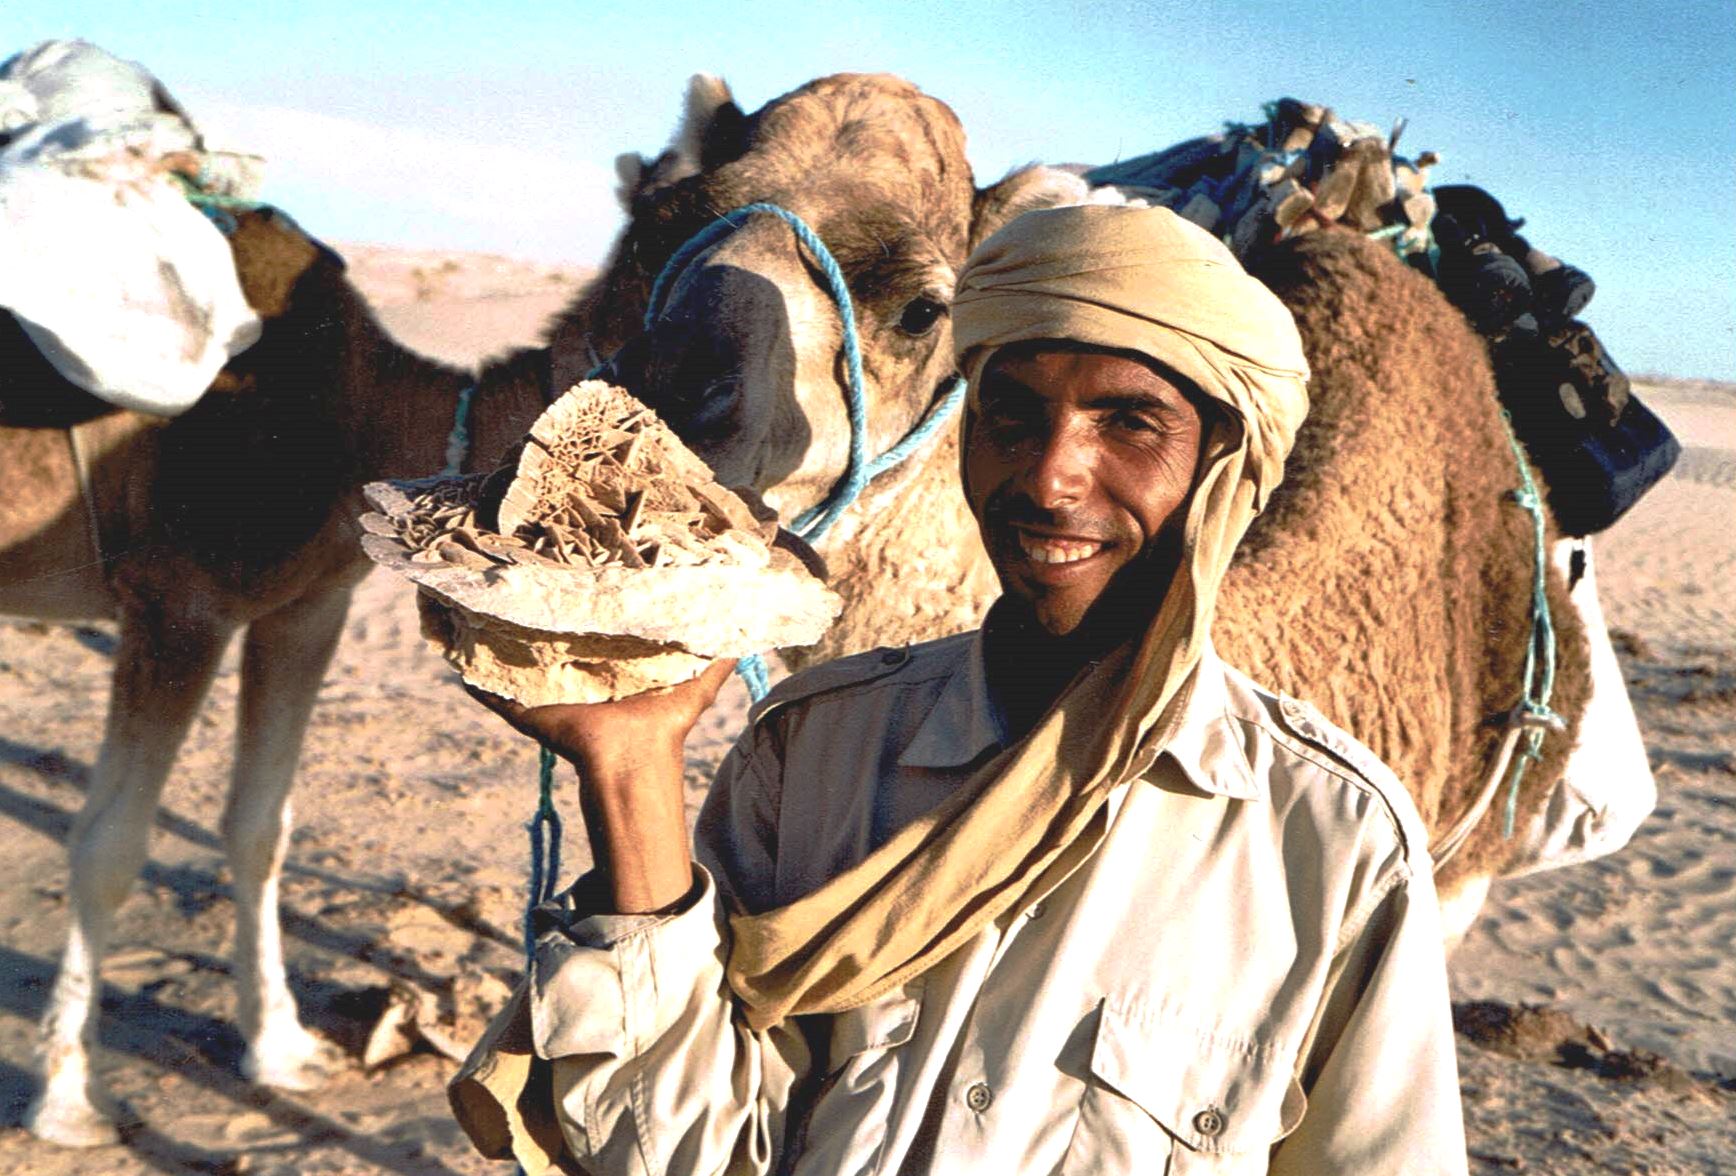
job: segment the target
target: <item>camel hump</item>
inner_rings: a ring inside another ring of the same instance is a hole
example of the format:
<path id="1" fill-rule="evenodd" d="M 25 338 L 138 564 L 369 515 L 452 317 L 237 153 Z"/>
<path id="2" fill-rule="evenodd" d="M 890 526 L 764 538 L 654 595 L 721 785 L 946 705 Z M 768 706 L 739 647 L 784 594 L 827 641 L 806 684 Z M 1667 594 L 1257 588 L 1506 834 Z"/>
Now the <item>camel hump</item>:
<path id="1" fill-rule="evenodd" d="M 750 724 L 757 724 L 768 714 L 791 704 L 818 696 L 883 682 L 897 676 L 913 681 L 921 677 L 952 673 L 965 652 L 958 647 L 974 639 L 976 632 L 972 631 L 939 639 L 901 647 L 882 647 L 828 661 L 793 674 L 774 687 L 750 712 Z"/>
<path id="2" fill-rule="evenodd" d="M 1280 737 L 1286 748 L 1358 787 L 1381 798 L 1405 845 L 1406 856 L 1422 855 L 1428 842 L 1426 832 L 1409 794 L 1392 769 L 1371 750 L 1353 736 L 1331 722 L 1312 704 L 1284 693 L 1274 694 L 1254 685 L 1267 720 L 1265 726 Z"/>

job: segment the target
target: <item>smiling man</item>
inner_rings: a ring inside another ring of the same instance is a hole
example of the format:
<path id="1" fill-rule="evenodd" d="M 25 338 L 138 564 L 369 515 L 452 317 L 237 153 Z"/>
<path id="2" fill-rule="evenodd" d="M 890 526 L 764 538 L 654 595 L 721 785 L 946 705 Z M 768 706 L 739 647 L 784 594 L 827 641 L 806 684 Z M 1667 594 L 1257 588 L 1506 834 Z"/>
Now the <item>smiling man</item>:
<path id="1" fill-rule="evenodd" d="M 984 642 L 999 705 L 1015 732 L 1028 729 L 1085 661 L 1123 644 L 1148 623 L 1180 559 L 1183 505 L 1191 491 L 1210 402 L 1184 379 L 1144 356 L 1058 340 L 1037 340 L 1010 345 L 996 352 L 979 381 L 963 464 L 967 495 L 1007 597 L 992 616 Z"/>
<path id="2" fill-rule="evenodd" d="M 686 686 L 613 704 L 502 712 L 576 763 L 597 869 L 547 910 L 531 974 L 452 1087 L 455 1110 L 484 1153 L 597 1173 L 1462 1173 L 1466 1166 L 1438 922 L 1423 833 L 1404 793 L 1369 753 L 1293 702 L 1262 691 L 1211 652 L 1212 605 L 1236 544 L 1275 486 L 1305 406 L 1306 364 L 1289 314 L 1218 242 L 1164 210 L 1084 206 L 1026 214 L 984 243 L 960 275 L 954 335 L 971 390 L 964 427 L 962 481 L 1005 591 L 979 633 L 846 659 L 791 678 L 763 702 L 712 786 L 690 855 L 682 824 L 682 741 L 727 672 L 720 665 Z"/>

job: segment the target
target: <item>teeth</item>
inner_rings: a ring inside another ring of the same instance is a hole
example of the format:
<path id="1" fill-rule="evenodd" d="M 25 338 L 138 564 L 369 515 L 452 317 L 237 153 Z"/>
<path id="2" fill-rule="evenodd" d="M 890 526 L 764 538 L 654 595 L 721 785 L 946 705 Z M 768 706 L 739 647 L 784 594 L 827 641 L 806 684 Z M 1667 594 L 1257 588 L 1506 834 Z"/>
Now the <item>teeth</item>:
<path id="1" fill-rule="evenodd" d="M 1102 549 L 1103 545 L 1099 543 L 1040 539 L 1032 536 L 1021 534 L 1018 539 L 1025 554 L 1035 562 L 1047 564 L 1064 564 L 1080 561 L 1094 555 Z"/>

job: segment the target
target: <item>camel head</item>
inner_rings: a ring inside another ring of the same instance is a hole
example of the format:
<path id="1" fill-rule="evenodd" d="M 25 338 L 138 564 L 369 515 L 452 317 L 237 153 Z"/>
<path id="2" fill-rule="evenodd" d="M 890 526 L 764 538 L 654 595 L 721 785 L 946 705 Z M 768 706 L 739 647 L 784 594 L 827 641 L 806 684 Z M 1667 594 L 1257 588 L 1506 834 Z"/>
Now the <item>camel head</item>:
<path id="1" fill-rule="evenodd" d="M 746 115 L 721 81 L 700 75 L 691 82 L 684 119 L 672 145 L 654 161 L 630 154 L 618 161 L 630 223 L 617 249 L 604 302 L 644 307 L 651 278 L 683 243 L 724 213 L 754 202 L 773 202 L 806 220 L 838 261 L 852 294 L 864 367 L 871 457 L 894 445 L 950 386 L 953 375 L 949 310 L 957 270 L 974 244 L 1020 211 L 1081 197 L 1084 185 L 1073 176 L 1038 168 L 1019 172 L 984 190 L 974 187 L 961 124 L 949 107 L 902 80 L 884 75 L 838 75 L 817 80 Z M 703 251 L 669 281 L 659 317 L 616 355 L 615 376 L 653 406 L 714 469 L 725 484 L 755 487 L 786 519 L 823 498 L 846 466 L 849 440 L 841 317 L 814 260 L 781 218 L 759 213 Z"/>

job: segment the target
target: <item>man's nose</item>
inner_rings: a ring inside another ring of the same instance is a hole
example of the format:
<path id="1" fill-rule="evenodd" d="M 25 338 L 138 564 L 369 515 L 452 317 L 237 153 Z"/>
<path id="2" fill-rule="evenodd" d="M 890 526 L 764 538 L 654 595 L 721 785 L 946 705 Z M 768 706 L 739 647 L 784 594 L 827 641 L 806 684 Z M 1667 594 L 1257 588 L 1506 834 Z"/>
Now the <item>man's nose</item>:
<path id="1" fill-rule="evenodd" d="M 1055 509 L 1075 504 L 1083 500 L 1090 485 L 1090 454 L 1076 430 L 1064 422 L 1055 422 L 1040 441 L 1041 446 L 1027 472 L 1028 492 L 1035 503 L 1045 509 Z"/>

